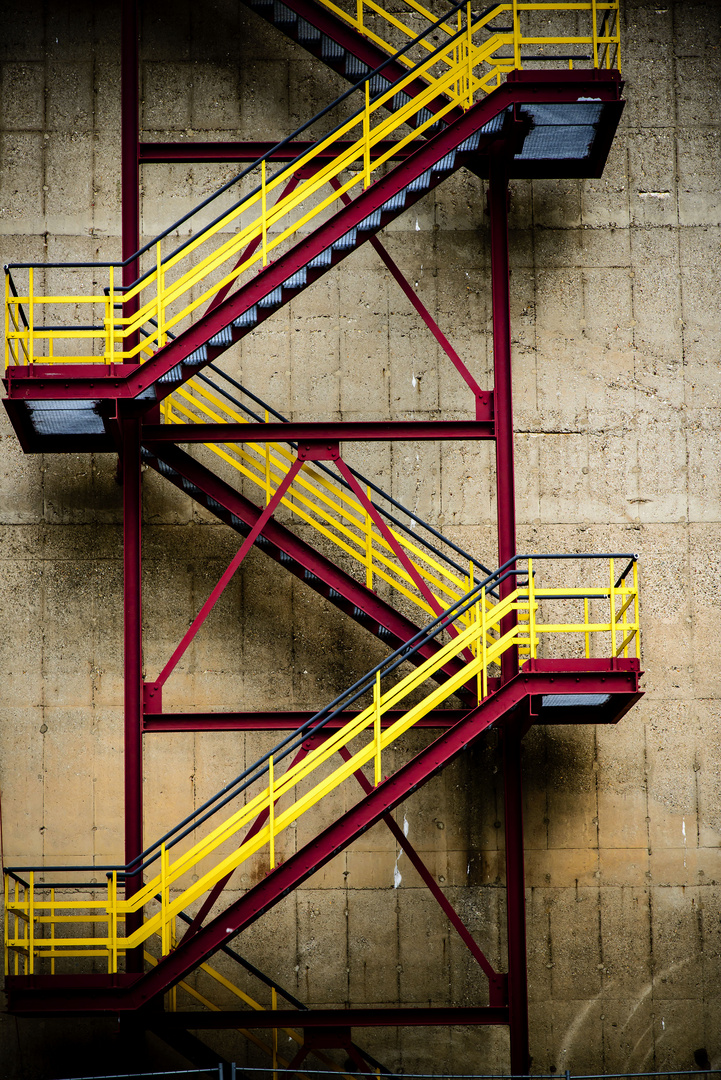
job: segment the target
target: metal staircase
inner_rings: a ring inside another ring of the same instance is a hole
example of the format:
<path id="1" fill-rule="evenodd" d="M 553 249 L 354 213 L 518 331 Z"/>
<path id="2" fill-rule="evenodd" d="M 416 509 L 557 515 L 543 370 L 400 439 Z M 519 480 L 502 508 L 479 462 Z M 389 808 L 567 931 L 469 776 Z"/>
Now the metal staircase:
<path id="1" fill-rule="evenodd" d="M 254 889 L 206 925 L 177 942 L 175 926 L 179 914 L 214 890 L 247 860 L 263 853 L 271 870 L 262 881 L 263 911 L 286 895 L 291 864 L 296 886 L 438 771 L 491 724 L 501 721 L 528 695 L 540 698 L 536 715 L 545 723 L 544 711 L 584 709 L 588 719 L 615 721 L 636 700 L 639 647 L 638 596 L 635 556 L 618 555 L 567 557 L 566 562 L 607 563 L 601 583 L 582 587 L 536 585 L 534 564 L 545 557 L 518 557 L 476 585 L 455 604 L 255 762 L 129 864 L 112 866 L 9 868 L 6 876 L 7 950 L 24 959 L 29 977 L 43 960 L 106 957 L 109 979 L 96 976 L 92 999 L 85 986 L 76 991 L 74 975 L 65 979 L 56 971 L 52 993 L 80 1009 L 135 1008 L 171 987 L 198 964 L 198 942 L 212 940 L 212 953 L 262 912 L 248 900 Z M 276 845 L 284 831 L 367 765 L 374 775 L 374 790 L 276 869 Z M 385 777 L 382 755 L 451 694 L 473 680 L 477 686 L 477 704 L 415 758 Z M 149 972 L 117 985 L 120 956 L 156 936 L 160 937 L 162 961 Z M 538 656 L 540 639 L 552 634 L 575 635 L 585 644 L 586 660 L 542 661 Z M 489 668 L 511 649 L 525 652 L 530 664 L 506 686 L 488 689 Z M 9 987 L 15 1009 L 49 1008 L 47 996 L 18 982 Z M 584 620 L 553 622 L 542 619 L 541 608 L 561 602 L 582 603 Z M 64 899 L 57 895 L 61 889 L 90 891 L 98 871 L 107 874 L 107 888 L 98 899 Z M 400 670 L 421 644 L 433 640 L 440 644 L 436 654 L 399 679 Z M 599 635 L 607 640 L 605 651 L 614 663 L 600 679 L 589 652 Z M 441 685 L 427 690 L 426 683 L 450 657 L 462 662 L 457 671 Z M 487 597 L 505 581 L 517 580 L 522 561 L 526 580 L 488 608 Z M 370 697 L 370 702 L 330 735 L 325 730 L 328 722 Z M 121 898 L 125 879 L 142 873 L 145 885 L 128 900 Z M 575 684 L 570 696 L 558 701 L 562 674 L 570 666 Z M 467 627 L 455 637 L 443 638 L 462 615 L 470 615 Z M 143 911 L 143 921 L 133 932 L 127 929 L 128 916 Z M 68 880 L 61 884 L 38 879 L 37 874 L 59 873 Z M 597 608 L 608 603 L 608 616 L 600 619 Z M 502 626 L 512 613 L 516 617 L 505 634 Z M 235 803 L 237 808 L 225 819 L 221 812 Z M 187 849 L 185 839 L 205 833 Z M 302 751 L 282 772 L 277 767 Z M 384 718 L 392 709 L 395 717 L 384 725 Z"/>
<path id="2" fill-rule="evenodd" d="M 591 19 L 584 32 L 562 30 L 569 5 L 541 5 L 557 22 L 552 34 L 528 32 L 538 4 L 500 4 L 475 15 L 464 1 L 438 17 L 414 0 L 398 15 L 365 0 L 348 12 L 328 0 L 256 0 L 252 9 L 348 79 L 353 87 L 281 143 L 264 149 L 240 174 L 156 239 L 115 264 L 13 264 L 5 268 L 7 412 L 26 452 L 115 452 L 122 463 L 125 558 L 126 860 L 113 866 L 13 866 L 5 873 L 5 957 L 9 1006 L 16 1015 L 142 1015 L 164 1037 L 204 1026 L 177 1007 L 176 986 L 207 1007 L 209 1025 L 293 1030 L 300 1049 L 287 1063 L 271 1048 L 274 1065 L 300 1066 L 311 1047 L 343 1046 L 362 1069 L 371 1061 L 351 1040 L 352 1027 L 392 1023 L 506 1024 L 511 1028 L 511 1068 L 525 1073 L 528 1063 L 519 740 L 534 723 L 616 723 L 639 697 L 640 643 L 637 567 L 633 554 L 519 556 L 515 547 L 507 248 L 507 182 L 511 177 L 600 175 L 622 110 L 617 1 L 574 5 L 574 17 Z M 219 1009 L 186 979 L 196 969 L 222 984 L 209 959 L 376 822 L 384 819 L 402 847 L 405 843 L 389 812 L 493 727 L 499 728 L 505 754 L 509 973 L 495 972 L 415 853 L 415 865 L 488 979 L 488 1004 L 468 1009 L 403 1010 L 265 1010 L 240 989 L 223 985 L 244 1007 Z M 470 392 L 468 420 L 325 423 L 287 420 L 221 368 L 223 354 L 368 240 L 382 253 L 377 233 L 463 166 L 489 179 L 494 307 L 494 392 L 481 389 L 456 356 Z M 231 577 L 254 546 L 390 648 L 386 658 L 317 713 L 164 713 L 163 688 Z M 140 561 L 140 470 L 143 462 L 237 533 L 242 546 L 154 681 L 142 680 Z M 499 569 L 493 572 L 349 466 L 340 451 L 343 441 L 484 438 L 495 442 L 499 513 Z M 142 840 L 142 737 L 145 732 L 223 729 L 288 731 L 267 753 L 149 847 Z M 231 876 L 250 859 L 268 871 L 249 891 L 222 906 Z M 311 814 L 314 838 L 282 860 L 278 855 L 290 824 Z M 419 754 L 401 763 L 405 734 L 423 726 L 441 731 Z M 312 124 L 326 132 L 312 145 L 298 139 Z M 54 269 L 61 290 L 48 292 L 48 269 Z M 355 802 L 345 794 L 355 778 L 362 791 Z M 336 1044 L 326 1033 L 337 1026 L 348 1032 Z M 191 231 L 179 246 L 172 238 L 180 225 Z M 347 809 L 333 812 L 340 789 Z M 294 521 L 316 540 L 300 539 Z M 282 505 L 291 525 L 274 518 Z"/>

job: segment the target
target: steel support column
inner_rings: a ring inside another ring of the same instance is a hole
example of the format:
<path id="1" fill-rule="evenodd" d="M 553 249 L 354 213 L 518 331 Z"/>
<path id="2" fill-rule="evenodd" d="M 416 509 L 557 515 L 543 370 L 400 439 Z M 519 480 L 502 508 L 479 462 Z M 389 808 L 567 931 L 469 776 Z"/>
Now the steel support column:
<path id="1" fill-rule="evenodd" d="M 122 269 L 122 285 L 126 287 L 134 282 L 139 275 L 139 260 L 130 258 L 140 249 L 139 109 L 138 16 L 137 0 L 122 0 L 121 18 L 121 256 L 123 261 L 130 260 Z M 123 313 L 125 317 L 137 311 L 138 302 L 136 298 L 123 307 Z M 137 341 L 131 341 L 128 347 L 132 347 Z"/>
<path id="2" fill-rule="evenodd" d="M 130 864 L 143 850 L 143 780 L 142 735 L 143 711 L 142 678 L 141 539 L 141 479 L 140 420 L 133 418 L 121 421 L 122 443 L 124 578 L 124 784 L 125 806 L 125 863 Z M 128 971 L 143 971 L 143 949 L 138 948 L 128 953 L 126 967 Z M 142 875 L 136 874 L 126 878 L 126 898 L 131 896 L 142 886 Z M 142 912 L 128 917 L 128 933 L 142 923 Z"/>
<path id="3" fill-rule="evenodd" d="M 490 171 L 489 196 L 493 329 L 498 558 L 501 565 L 516 554 L 516 538 L 509 273 L 508 242 L 508 179 L 505 158 L 499 155 L 492 163 Z M 506 864 L 509 1005 L 511 1074 L 526 1074 L 529 1067 L 528 1013 L 521 763 L 520 748 L 522 733 L 520 725 L 506 724 L 502 733 L 503 752 Z M 501 660 L 501 684 L 513 678 L 518 670 L 517 650 L 506 651 Z M 516 582 L 509 578 L 499 586 L 501 598 L 514 590 Z M 502 621 L 501 634 L 508 632 L 516 620 L 515 614 Z"/>
<path id="4" fill-rule="evenodd" d="M 507 913 L 508 957 L 508 992 L 510 1035 L 510 1067 L 512 1075 L 525 1075 L 530 1069 L 528 1009 L 525 900 L 523 833 L 521 743 L 523 730 L 520 723 L 505 725 L 501 734 L 503 751 Z"/>
<path id="5" fill-rule="evenodd" d="M 516 536 L 511 354 L 510 302 L 508 244 L 508 185 L 505 155 L 498 155 L 492 163 L 490 171 L 489 196 L 493 338 L 494 382 L 494 410 L 496 445 L 496 468 L 498 561 L 501 566 L 516 554 Z M 517 672 L 517 650 L 507 650 L 501 659 L 502 682 L 508 681 Z M 515 588 L 514 578 L 509 578 L 499 586 L 501 599 Z M 501 622 L 501 634 L 509 632 L 515 620 L 512 616 Z"/>

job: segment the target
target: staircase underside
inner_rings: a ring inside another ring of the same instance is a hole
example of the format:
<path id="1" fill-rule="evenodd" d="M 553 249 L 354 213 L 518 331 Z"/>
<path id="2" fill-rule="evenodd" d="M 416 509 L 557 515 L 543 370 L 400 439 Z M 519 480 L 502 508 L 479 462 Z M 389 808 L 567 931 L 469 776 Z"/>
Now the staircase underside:
<path id="1" fill-rule="evenodd" d="M 502 731 L 508 723 L 521 733 L 537 723 L 582 721 L 616 723 L 641 696 L 638 686 L 640 673 L 638 660 L 560 660 L 529 660 L 520 673 L 467 714 L 270 873 L 215 918 L 181 941 L 175 950 L 145 974 L 8 976 L 5 981 L 10 1013 L 37 1016 L 124 1015 L 160 1003 L 162 995 L 331 860 L 433 776 L 438 773 L 493 725 Z M 506 1009 L 501 1007 L 497 1018 L 478 1022 L 507 1023 Z M 304 1012 L 292 1013 L 293 1026 L 303 1026 Z M 266 1021 L 253 1012 L 255 1023 L 265 1025 Z M 213 1014 L 214 1026 L 218 1026 L 218 1014 Z"/>

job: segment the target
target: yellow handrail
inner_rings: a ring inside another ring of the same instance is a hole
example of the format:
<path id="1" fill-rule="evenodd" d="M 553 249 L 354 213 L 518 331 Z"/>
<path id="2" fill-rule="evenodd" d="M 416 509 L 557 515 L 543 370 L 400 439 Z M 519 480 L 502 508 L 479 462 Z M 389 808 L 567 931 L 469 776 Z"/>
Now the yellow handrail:
<path id="1" fill-rule="evenodd" d="M 121 895 L 115 876 L 109 877 L 107 895 L 100 899 L 66 900 L 54 893 L 49 900 L 39 898 L 45 890 L 30 871 L 27 886 L 15 884 L 15 896 L 10 895 L 10 877 L 5 878 L 6 932 L 6 972 L 12 955 L 23 958 L 26 971 L 32 972 L 38 958 L 105 956 L 112 971 L 117 969 L 117 956 L 158 934 L 164 956 L 170 949 L 175 917 L 250 858 L 264 849 L 272 865 L 277 838 L 294 822 L 366 765 L 373 767 L 376 783 L 381 775 L 381 755 L 420 720 L 481 674 L 482 694 L 488 692 L 484 674 L 508 649 L 523 646 L 535 655 L 540 639 L 553 634 L 576 635 L 582 650 L 587 636 L 610 635 L 610 656 L 627 656 L 632 644 L 640 657 L 636 564 L 631 582 L 615 580 L 610 559 L 608 584 L 599 586 L 539 588 L 530 574 L 528 582 L 488 609 L 483 603 L 471 606 L 472 618 L 468 626 L 440 648 L 437 654 L 382 693 L 376 679 L 371 703 L 280 776 L 275 770 L 268 784 L 249 796 L 246 803 L 184 851 L 174 852 L 162 845 L 160 870 L 130 900 Z M 590 596 L 595 604 L 606 599 L 611 613 L 608 621 L 589 622 L 586 613 L 582 622 L 541 622 L 537 610 L 544 601 L 581 603 Z M 160 908 L 132 933 L 121 931 L 118 924 L 160 896 Z M 446 682 L 429 690 L 425 682 L 453 659 L 464 661 Z M 406 705 L 401 716 L 383 729 L 380 720 L 389 710 L 402 710 L 407 699 L 419 691 L 425 694 L 416 704 Z M 69 936 L 45 938 L 36 929 L 68 923 Z M 270 815 L 265 825 L 247 840 L 240 835 L 263 813 Z M 106 933 L 72 936 L 72 925 L 85 930 L 105 923 Z M 352 744 L 351 756 L 337 765 L 329 764 L 337 751 Z M 512 628 L 501 634 L 501 621 L 515 613 Z M 621 644 L 616 641 L 620 619 L 623 636 Z"/>

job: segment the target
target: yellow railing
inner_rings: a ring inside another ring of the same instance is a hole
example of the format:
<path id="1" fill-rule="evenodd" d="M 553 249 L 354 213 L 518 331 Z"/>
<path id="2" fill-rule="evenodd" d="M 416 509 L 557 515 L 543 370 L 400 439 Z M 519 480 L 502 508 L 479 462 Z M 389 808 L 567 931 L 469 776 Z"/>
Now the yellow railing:
<path id="1" fill-rule="evenodd" d="M 273 753 L 257 774 L 258 793 L 246 791 L 247 803 L 180 854 L 175 854 L 172 840 L 159 845 L 159 871 L 126 901 L 116 870 L 110 873 L 101 898 L 69 900 L 39 880 L 37 870 L 29 869 L 20 881 L 17 867 L 5 872 L 5 970 L 18 972 L 21 958 L 25 972 L 34 973 L 37 960 L 64 957 L 104 957 L 111 972 L 118 970 L 118 956 L 158 934 L 163 956 L 171 952 L 176 917 L 255 854 L 264 851 L 271 869 L 275 864 L 276 842 L 285 830 L 363 767 L 371 767 L 377 785 L 382 779 L 382 755 L 423 718 L 463 686 L 475 681 L 480 701 L 488 695 L 488 670 L 509 649 L 524 646 L 532 659 L 537 657 L 540 641 L 564 635 L 564 656 L 575 650 L 589 655 L 592 640 L 599 643 L 595 654 L 616 657 L 640 654 L 637 568 L 634 558 L 618 577 L 618 560 L 609 556 L 607 580 L 599 586 L 541 588 L 535 583 L 534 558 L 528 559 L 528 580 L 488 610 L 483 586 L 464 600 L 473 616 L 467 628 L 441 647 L 436 655 L 383 692 L 378 673 L 366 680 L 371 703 L 283 774 L 278 774 Z M 126 916 L 140 911 L 159 897 L 159 909 L 131 934 L 123 932 Z M 423 684 L 454 657 L 465 661 L 445 683 L 430 690 Z M 559 605 L 571 603 L 583 611 L 583 617 L 559 622 L 556 613 Z M 240 835 L 264 812 L 268 822 L 247 840 Z M 385 712 L 406 708 L 402 716 L 383 728 L 381 722 Z M 331 763 L 338 750 L 351 746 L 351 757 L 339 764 Z M 551 621 L 541 619 L 543 604 L 550 607 Z M 419 691 L 425 695 L 413 704 L 403 704 Z M 88 868 L 66 868 L 63 877 L 79 870 L 88 875 Z M 607 617 L 599 618 L 598 605 L 607 607 Z M 502 621 L 510 618 L 513 624 L 508 630 Z"/>
<path id="2" fill-rule="evenodd" d="M 268 179 L 265 160 L 261 162 L 258 187 L 171 254 L 163 255 L 160 241 L 156 243 L 152 268 L 130 288 L 120 291 L 111 266 L 106 283 L 96 286 L 90 294 L 48 293 L 36 287 L 34 269 L 28 270 L 27 291 L 15 296 L 6 273 L 5 309 L 6 313 L 5 364 L 142 361 L 167 342 L 167 334 L 185 329 L 221 288 L 233 286 L 250 271 L 261 269 L 303 230 L 336 206 L 345 194 L 369 185 L 401 149 L 458 109 L 469 109 L 476 97 L 498 86 L 505 73 L 524 64 L 520 45 L 532 45 L 540 50 L 550 45 L 592 43 L 595 67 L 618 46 L 618 3 L 522 4 L 513 1 L 475 18 L 467 4 L 463 9 L 466 26 L 445 26 L 446 41 L 409 60 L 409 73 L 372 99 L 366 82 L 365 107 L 293 163 Z M 522 18 L 535 12 L 547 14 L 591 13 L 593 33 L 584 35 L 522 35 Z M 289 192 L 282 191 L 290 176 L 301 167 L 316 169 Z M 339 140 L 348 140 L 348 147 L 325 165 L 318 157 Z M 490 24 L 499 14 L 513 17 L 511 31 L 494 33 Z M 599 34 L 597 23 L 604 14 L 615 19 L 615 31 Z M 427 84 L 403 103 L 404 91 L 418 78 Z M 69 266 L 62 272 L 101 275 L 105 270 Z M 367 22 L 364 12 L 376 7 L 367 0 L 355 17 Z M 380 148 L 379 143 L 396 136 L 393 148 Z M 69 325 L 64 313 L 70 310 L 76 325 Z M 414 3 L 408 9 L 421 14 L 426 10 Z M 239 255 L 249 245 L 255 245 L 251 254 Z M 499 53 L 510 48 L 513 54 L 499 58 Z M 387 18 L 400 26 L 402 22 L 389 14 Z M 123 315 L 115 310 L 122 301 Z"/>
<path id="3" fill-rule="evenodd" d="M 591 49 L 589 54 L 579 54 L 575 60 L 564 55 L 564 61 L 572 68 L 574 63 L 589 64 L 595 68 L 621 68 L 619 1 L 586 2 L 567 3 L 545 2 L 526 3 L 516 2 L 497 4 L 478 21 L 478 26 L 503 39 L 503 45 L 510 46 L 512 55 L 503 60 L 494 54 L 492 61 L 494 67 L 485 89 L 489 91 L 499 85 L 502 74 L 526 63 L 553 61 L 553 52 L 548 50 L 558 46 Z M 404 0 L 400 11 L 387 11 L 373 0 L 357 0 L 345 10 L 331 0 L 317 0 L 320 4 L 391 56 L 428 26 L 438 23 L 439 16 L 415 0 Z M 554 16 L 556 20 L 578 21 L 581 25 L 575 32 L 558 28 L 551 34 L 524 33 L 532 13 Z M 457 11 L 454 22 L 441 21 L 433 33 L 454 36 L 462 27 L 461 12 Z M 424 37 L 416 46 L 419 55 L 432 51 L 436 44 Z M 414 56 L 404 55 L 398 59 L 403 66 L 410 68 L 414 65 Z M 503 34 L 493 26 L 497 19 L 510 24 Z M 523 47 L 535 49 L 533 54 L 522 55 Z"/>
<path id="4" fill-rule="evenodd" d="M 366 586 L 373 590 L 381 581 L 432 617 L 459 600 L 483 576 L 476 565 L 469 561 L 467 575 L 463 576 L 442 560 L 434 556 L 402 532 L 389 526 L 389 532 L 408 558 L 411 566 L 430 591 L 431 603 L 359 500 L 339 482 L 306 463 L 291 485 L 281 504 L 301 521 L 310 526 L 362 569 Z M 295 450 L 283 443 L 207 443 L 206 447 L 235 469 L 259 490 L 267 504 L 296 459 Z M 200 422 L 245 424 L 247 418 L 197 377 L 165 399 L 161 406 L 165 423 L 188 424 Z M 466 612 L 459 617 L 459 625 L 468 625 L 471 616 Z"/>

